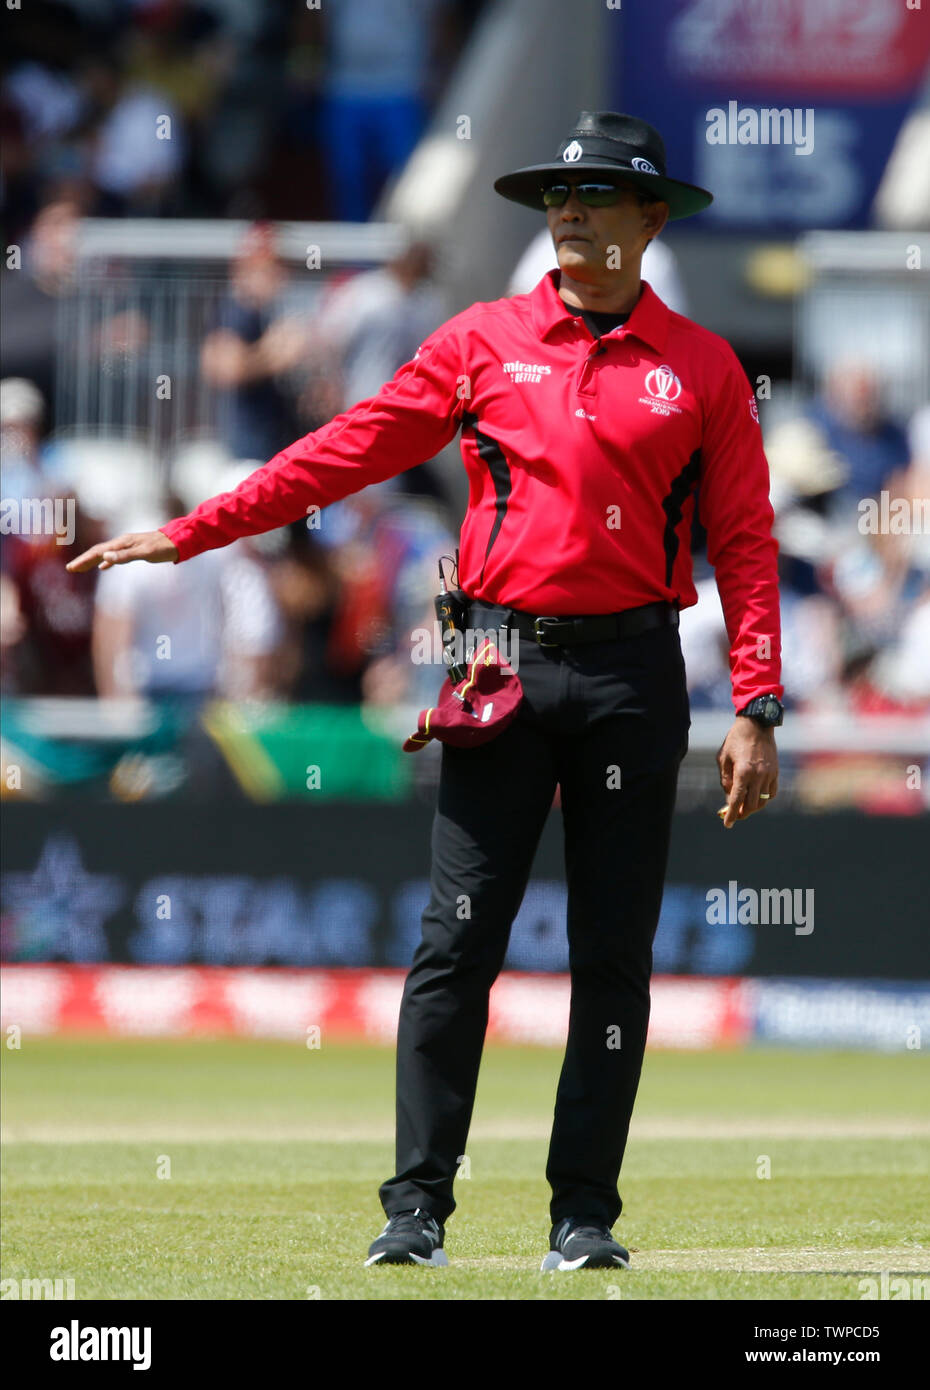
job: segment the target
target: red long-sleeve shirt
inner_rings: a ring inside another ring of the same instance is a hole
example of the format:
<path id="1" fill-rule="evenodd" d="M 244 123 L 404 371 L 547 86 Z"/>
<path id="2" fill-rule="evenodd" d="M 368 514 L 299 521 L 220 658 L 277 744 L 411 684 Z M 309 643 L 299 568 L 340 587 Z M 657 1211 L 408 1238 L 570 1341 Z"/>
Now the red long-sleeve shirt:
<path id="1" fill-rule="evenodd" d="M 559 271 L 552 271 L 528 294 L 472 306 L 437 329 L 381 390 L 281 452 L 236 487 L 160 528 L 177 547 L 180 561 L 240 538 L 276 528 L 434 457 L 461 429 L 461 450 L 471 489 L 460 538 L 459 584 L 470 596 L 539 615 L 611 613 L 659 600 L 695 604 L 689 539 L 696 487 L 727 626 L 735 708 L 768 691 L 781 696 L 777 563 L 768 475 L 753 391 L 728 342 L 667 308 L 647 284 L 626 323 L 598 341 L 557 292 Z"/>

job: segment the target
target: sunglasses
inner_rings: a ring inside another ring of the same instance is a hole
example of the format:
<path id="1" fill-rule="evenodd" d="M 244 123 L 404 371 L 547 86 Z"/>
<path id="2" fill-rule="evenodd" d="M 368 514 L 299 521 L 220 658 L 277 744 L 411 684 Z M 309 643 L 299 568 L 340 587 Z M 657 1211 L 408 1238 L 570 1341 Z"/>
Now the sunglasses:
<path id="1" fill-rule="evenodd" d="M 545 207 L 561 207 L 567 202 L 573 191 L 583 205 L 596 207 L 606 207 L 614 204 L 627 194 L 635 195 L 636 190 L 607 183 L 580 183 L 573 186 L 565 184 L 553 184 L 542 188 L 542 196 Z"/>

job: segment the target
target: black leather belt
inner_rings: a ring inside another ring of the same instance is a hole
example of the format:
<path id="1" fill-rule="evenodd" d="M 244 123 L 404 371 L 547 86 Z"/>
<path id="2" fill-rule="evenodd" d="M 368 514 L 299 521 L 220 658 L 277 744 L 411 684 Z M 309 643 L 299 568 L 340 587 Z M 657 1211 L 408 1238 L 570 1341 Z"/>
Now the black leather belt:
<path id="1" fill-rule="evenodd" d="M 654 628 L 679 625 L 679 615 L 677 605 L 662 601 L 612 614 L 579 616 L 538 616 L 486 603 L 480 600 L 471 600 L 469 604 L 469 624 L 474 627 L 515 628 L 522 636 L 533 639 L 545 647 L 571 646 L 634 636 Z"/>

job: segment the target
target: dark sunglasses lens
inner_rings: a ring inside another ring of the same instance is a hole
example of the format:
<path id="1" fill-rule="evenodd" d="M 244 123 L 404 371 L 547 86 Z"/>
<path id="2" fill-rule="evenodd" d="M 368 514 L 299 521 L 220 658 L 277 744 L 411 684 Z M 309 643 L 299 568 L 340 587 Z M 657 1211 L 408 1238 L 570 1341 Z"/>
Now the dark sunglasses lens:
<path id="1" fill-rule="evenodd" d="M 543 189 L 543 202 L 546 207 L 562 207 L 574 190 L 582 204 L 590 206 L 608 206 L 616 202 L 620 195 L 620 191 L 614 184 L 582 183 L 571 188 L 567 185 L 553 185 Z"/>
<path id="2" fill-rule="evenodd" d="M 620 195 L 620 191 L 615 185 L 607 184 L 585 184 L 578 185 L 576 190 L 580 200 L 585 204 L 591 206 L 608 206 L 617 201 Z"/>

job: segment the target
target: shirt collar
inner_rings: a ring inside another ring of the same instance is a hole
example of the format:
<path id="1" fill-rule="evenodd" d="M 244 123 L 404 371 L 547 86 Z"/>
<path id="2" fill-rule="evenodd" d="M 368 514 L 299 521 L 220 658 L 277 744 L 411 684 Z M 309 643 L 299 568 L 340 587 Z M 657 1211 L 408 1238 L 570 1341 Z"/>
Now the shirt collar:
<path id="1" fill-rule="evenodd" d="M 664 350 L 667 339 L 670 311 L 646 281 L 642 281 L 642 290 L 639 299 L 622 330 L 624 334 L 636 336 L 660 353 Z M 558 268 L 548 272 L 530 294 L 531 311 L 536 329 L 540 337 L 544 339 L 559 325 L 577 317 L 575 311 L 562 300 L 558 293 L 558 283 L 561 273 Z"/>

